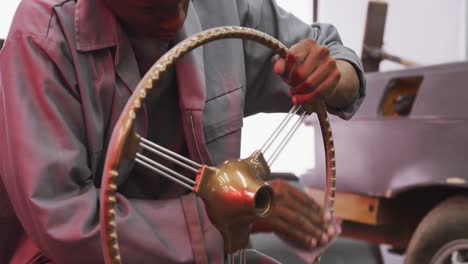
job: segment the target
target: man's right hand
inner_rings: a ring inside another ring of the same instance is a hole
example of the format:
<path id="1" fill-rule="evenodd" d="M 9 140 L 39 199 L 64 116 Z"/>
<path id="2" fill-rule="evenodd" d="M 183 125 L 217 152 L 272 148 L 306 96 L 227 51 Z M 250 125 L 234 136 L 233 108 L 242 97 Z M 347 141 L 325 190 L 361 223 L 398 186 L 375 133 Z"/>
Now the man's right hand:
<path id="1" fill-rule="evenodd" d="M 265 219 L 257 222 L 253 225 L 252 232 L 273 232 L 289 244 L 298 248 L 308 250 L 314 249 L 319 245 L 323 246 L 339 233 L 341 228 L 332 219 L 328 212 L 324 213 L 323 209 L 310 197 L 306 193 L 282 180 L 275 180 L 269 183 L 275 192 L 274 202 L 271 214 Z"/>

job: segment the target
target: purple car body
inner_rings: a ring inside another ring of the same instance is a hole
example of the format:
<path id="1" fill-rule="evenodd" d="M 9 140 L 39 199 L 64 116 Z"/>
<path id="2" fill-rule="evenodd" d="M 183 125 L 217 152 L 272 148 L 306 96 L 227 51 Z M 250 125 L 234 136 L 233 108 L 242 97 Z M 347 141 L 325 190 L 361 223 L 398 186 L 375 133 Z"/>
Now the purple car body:
<path id="1" fill-rule="evenodd" d="M 405 263 L 411 264 L 428 263 L 432 264 L 453 263 L 468 263 L 468 151 L 468 61 L 387 72 L 370 73 L 366 75 L 368 84 L 366 100 L 351 121 L 345 121 L 331 116 L 331 124 L 334 137 L 337 168 L 335 212 L 343 221 L 343 236 L 379 244 L 388 244 L 397 252 L 405 253 Z M 323 195 L 325 166 L 322 139 L 319 132 L 315 134 L 316 155 L 316 167 L 299 176 L 308 191 L 317 201 L 323 201 Z M 320 132 L 316 118 L 310 118 L 306 123 L 314 128 Z"/>
<path id="2" fill-rule="evenodd" d="M 350 122 L 331 117 L 331 121 L 335 142 L 337 166 L 337 192 L 357 193 L 372 196 L 391 198 L 404 191 L 424 186 L 447 185 L 468 188 L 468 62 L 462 62 L 389 72 L 371 73 L 366 76 L 368 83 L 367 96 L 360 109 Z M 421 78 L 421 82 L 410 111 L 406 116 L 385 116 L 381 110 L 382 101 L 396 79 Z M 323 187 L 323 177 L 319 176 L 325 171 L 324 155 L 320 133 L 316 133 L 317 159 L 316 167 L 300 177 L 306 186 Z M 313 117 L 310 124 L 318 126 Z"/>

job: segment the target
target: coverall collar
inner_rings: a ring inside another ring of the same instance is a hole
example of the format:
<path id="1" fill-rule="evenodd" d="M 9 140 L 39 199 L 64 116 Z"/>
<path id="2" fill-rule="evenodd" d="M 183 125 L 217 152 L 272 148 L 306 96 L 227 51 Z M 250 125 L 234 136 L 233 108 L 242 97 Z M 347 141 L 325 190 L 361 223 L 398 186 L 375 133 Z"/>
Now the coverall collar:
<path id="1" fill-rule="evenodd" d="M 110 10 L 99 0 L 79 0 L 76 5 L 75 14 L 75 37 L 76 47 L 78 51 L 91 51 L 116 46 L 118 42 L 117 37 L 117 22 L 116 18 Z"/>

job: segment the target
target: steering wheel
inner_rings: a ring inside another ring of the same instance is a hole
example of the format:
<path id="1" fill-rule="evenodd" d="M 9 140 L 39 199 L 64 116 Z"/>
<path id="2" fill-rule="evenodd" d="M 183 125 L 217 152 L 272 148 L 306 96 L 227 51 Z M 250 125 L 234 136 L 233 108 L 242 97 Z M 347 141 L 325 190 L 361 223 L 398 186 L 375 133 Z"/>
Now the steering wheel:
<path id="1" fill-rule="evenodd" d="M 324 208 L 333 214 L 336 172 L 334 147 L 331 129 L 323 100 L 319 97 L 310 103 L 294 106 L 263 146 L 246 159 L 240 160 L 230 160 L 215 168 L 192 161 L 138 135 L 134 130 L 135 119 L 148 93 L 168 68 L 174 64 L 176 60 L 199 46 L 219 39 L 238 38 L 252 40 L 271 48 L 275 53 L 284 58 L 288 51 L 287 47 L 272 37 L 254 29 L 231 26 L 215 28 L 201 32 L 181 42 L 166 53 L 153 65 L 140 82 L 129 99 L 114 128 L 107 152 L 103 173 L 100 195 L 100 224 L 101 242 L 105 263 L 121 263 L 116 228 L 116 206 L 117 180 L 121 163 L 125 160 L 133 161 L 185 187 L 201 197 L 204 201 L 208 216 L 213 224 L 222 234 L 229 262 L 233 263 L 233 254 L 247 247 L 251 223 L 265 217 L 269 214 L 273 200 L 273 191 L 265 181 L 270 173 L 270 167 L 307 116 L 315 112 L 319 120 L 325 152 L 326 178 Z M 139 153 L 139 149 L 146 149 L 197 174 L 195 179 L 180 174 Z M 272 145 L 286 128 L 288 123 L 298 116 L 300 116 L 270 156 L 266 159 L 263 154 L 269 152 Z M 233 200 L 233 191 L 240 197 Z M 241 253 L 241 263 L 244 260 Z"/>

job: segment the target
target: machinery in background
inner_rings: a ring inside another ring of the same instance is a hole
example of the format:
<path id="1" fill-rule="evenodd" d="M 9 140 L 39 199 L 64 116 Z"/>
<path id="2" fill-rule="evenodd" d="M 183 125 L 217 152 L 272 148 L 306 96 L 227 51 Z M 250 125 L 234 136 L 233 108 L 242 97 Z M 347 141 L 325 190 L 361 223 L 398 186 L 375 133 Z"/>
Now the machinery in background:
<path id="1" fill-rule="evenodd" d="M 381 61 L 386 60 L 392 61 L 408 67 L 412 67 L 421 66 L 417 63 L 386 52 L 383 48 L 383 42 L 388 5 L 385 1 L 370 1 L 368 5 L 367 17 L 366 24 L 362 54 L 361 55 L 364 68 L 366 72 L 374 72 L 379 71 L 379 68 Z"/>
<path id="2" fill-rule="evenodd" d="M 336 147 L 337 173 L 336 215 L 343 219 L 343 236 L 375 243 L 392 245 L 394 251 L 405 254 L 405 263 L 468 263 L 468 114 L 465 110 L 468 99 L 468 62 L 463 62 L 412 68 L 389 72 L 378 72 L 380 62 L 385 58 L 410 66 L 417 65 L 389 54 L 382 49 L 387 4 L 381 1 L 370 1 L 364 42 L 363 58 L 368 86 L 366 99 L 351 121 L 345 121 L 332 117 L 332 125 Z M 323 182 L 319 176 L 323 169 L 323 164 L 318 163 L 316 168 L 301 176 L 303 182 L 312 196 L 321 202 Z M 319 147 L 316 152 L 316 160 L 323 160 L 323 155 Z M 320 146 L 321 137 L 316 137 L 316 145 Z"/>

